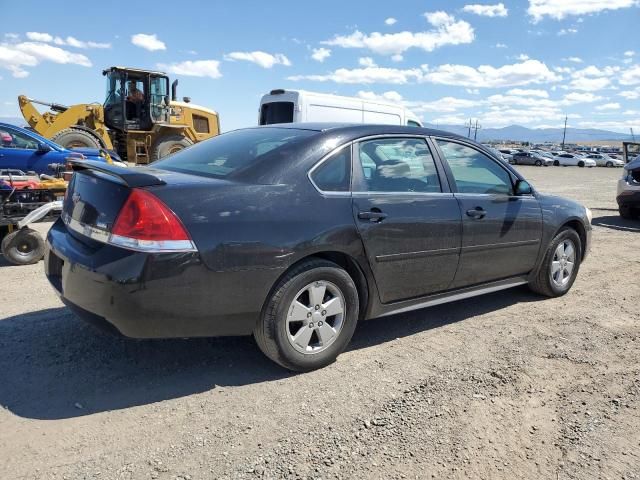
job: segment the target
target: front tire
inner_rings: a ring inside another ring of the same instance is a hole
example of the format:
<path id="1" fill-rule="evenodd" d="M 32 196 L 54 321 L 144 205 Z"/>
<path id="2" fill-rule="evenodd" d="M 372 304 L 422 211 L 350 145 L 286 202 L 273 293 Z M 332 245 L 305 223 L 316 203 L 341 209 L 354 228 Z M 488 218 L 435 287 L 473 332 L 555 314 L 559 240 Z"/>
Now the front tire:
<path id="1" fill-rule="evenodd" d="M 607 167 L 609 168 L 613 167 L 613 163 L 611 161 L 607 161 L 606 166 Z"/>
<path id="2" fill-rule="evenodd" d="M 260 319 L 254 330 L 254 337 L 259 347 L 268 358 L 290 370 L 304 372 L 324 367 L 334 362 L 337 357 L 347 346 L 355 330 L 359 314 L 359 302 L 357 289 L 352 279 L 346 271 L 332 262 L 319 259 L 302 263 L 289 272 L 278 282 L 264 308 Z"/>
<path id="3" fill-rule="evenodd" d="M 553 163 L 554 166 L 560 166 L 560 162 L 557 160 L 556 159 Z"/>
<path id="4" fill-rule="evenodd" d="M 54 135 L 51 140 L 65 148 L 71 149 L 72 148 L 94 148 L 98 149 L 104 147 L 97 137 L 86 131 L 75 128 L 66 128 Z"/>
<path id="5" fill-rule="evenodd" d="M 6 260 L 15 265 L 23 265 L 34 264 L 38 262 L 44 257 L 45 245 L 43 237 L 37 231 L 28 228 L 25 228 L 15 231 L 5 236 L 1 243 L 0 248 Z"/>
<path id="6" fill-rule="evenodd" d="M 539 294 L 549 297 L 558 297 L 567 293 L 571 288 L 578 273 L 582 257 L 582 246 L 580 238 L 576 231 L 566 226 L 555 236 L 549 246 L 534 278 L 529 284 L 530 289 Z"/>
<path id="7" fill-rule="evenodd" d="M 585 163 L 583 161 L 579 161 L 581 162 L 578 162 L 578 167 L 583 168 L 585 167 Z"/>
<path id="8" fill-rule="evenodd" d="M 538 167 L 542 166 L 542 161 L 540 160 L 536 160 L 535 162 L 535 166 L 539 166 Z"/>
<path id="9" fill-rule="evenodd" d="M 621 218 L 631 220 L 635 219 L 637 216 L 634 212 L 634 211 L 630 206 L 626 205 L 620 205 L 618 209 L 620 214 Z"/>

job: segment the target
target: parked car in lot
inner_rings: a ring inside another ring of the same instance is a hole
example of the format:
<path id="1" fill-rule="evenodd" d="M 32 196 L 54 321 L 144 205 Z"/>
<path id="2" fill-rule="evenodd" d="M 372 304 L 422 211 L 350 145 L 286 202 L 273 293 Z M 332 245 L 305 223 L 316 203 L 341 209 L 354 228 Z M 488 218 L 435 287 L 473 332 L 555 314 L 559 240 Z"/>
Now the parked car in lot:
<path id="1" fill-rule="evenodd" d="M 502 154 L 505 161 L 510 162 L 511 162 L 513 155 L 516 151 L 509 149 L 498 149 L 498 151 Z"/>
<path id="2" fill-rule="evenodd" d="M 590 246 L 591 212 L 576 202 L 539 193 L 517 171 L 471 140 L 448 132 L 404 126 L 368 125 L 289 124 L 236 130 L 197 144 L 145 168 L 125 169 L 103 163 L 72 161 L 75 171 L 64 202 L 62 216 L 48 232 L 45 273 L 64 303 L 80 316 L 113 332 L 140 339 L 252 334 L 267 357 L 292 370 L 305 371 L 329 365 L 347 346 L 358 321 L 412 310 L 526 284 L 534 291 L 549 297 L 563 296 L 571 287 Z"/>
<path id="3" fill-rule="evenodd" d="M 52 175 L 51 165 L 64 165 L 67 158 L 74 156 L 99 161 L 106 161 L 106 152 L 100 149 L 81 148 L 69 150 L 31 131 L 12 125 L 0 122 L 0 169 L 19 169 L 25 171 L 32 171 L 38 174 Z M 125 166 L 115 152 L 109 152 L 110 159 Z"/>
<path id="4" fill-rule="evenodd" d="M 616 200 L 618 204 L 620 216 L 626 219 L 632 219 L 640 217 L 640 155 L 633 160 L 625 165 L 622 177 L 619 180 L 617 186 L 617 195 Z"/>
<path id="5" fill-rule="evenodd" d="M 555 166 L 570 166 L 587 167 L 591 168 L 596 166 L 596 162 L 592 159 L 584 158 L 578 155 L 570 153 L 560 153 L 554 157 L 553 164 Z"/>
<path id="6" fill-rule="evenodd" d="M 586 156 L 586 158 L 591 159 L 595 161 L 597 166 L 604 167 L 624 167 L 624 162 L 609 155 L 605 153 L 591 153 Z"/>
<path id="7" fill-rule="evenodd" d="M 510 163 L 516 165 L 525 165 L 546 166 L 553 165 L 553 160 L 542 155 L 536 152 L 518 152 L 513 155 Z"/>

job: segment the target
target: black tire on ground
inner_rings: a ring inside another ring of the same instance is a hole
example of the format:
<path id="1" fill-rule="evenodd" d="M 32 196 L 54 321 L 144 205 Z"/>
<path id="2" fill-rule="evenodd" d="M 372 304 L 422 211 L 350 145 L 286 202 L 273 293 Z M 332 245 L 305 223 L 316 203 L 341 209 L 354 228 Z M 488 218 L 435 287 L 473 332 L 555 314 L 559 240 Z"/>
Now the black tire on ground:
<path id="1" fill-rule="evenodd" d="M 581 168 L 585 167 L 585 163 L 583 161 L 579 161 L 578 163 L 578 167 L 582 167 Z"/>
<path id="2" fill-rule="evenodd" d="M 626 205 L 620 205 L 618 209 L 620 215 L 623 219 L 627 219 L 631 220 L 637 218 L 638 216 L 630 206 Z"/>
<path id="3" fill-rule="evenodd" d="M 607 161 L 606 163 L 606 167 L 610 167 L 609 168 L 613 167 L 613 163 L 611 161 Z"/>
<path id="4" fill-rule="evenodd" d="M 559 166 L 560 164 L 561 163 L 557 160 L 556 159 L 553 163 L 554 166 Z"/>
<path id="5" fill-rule="evenodd" d="M 25 228 L 15 231 L 5 236 L 0 246 L 2 253 L 7 261 L 16 265 L 25 265 L 37 263 L 43 258 L 45 249 L 45 243 L 43 237 L 36 231 L 28 228 Z"/>
<path id="6" fill-rule="evenodd" d="M 518 163 L 517 159 L 513 158 L 515 159 L 512 159 L 511 163 L 514 165 L 517 165 Z"/>
<path id="7" fill-rule="evenodd" d="M 174 135 L 161 138 L 152 146 L 151 161 L 155 161 L 188 147 L 194 144 L 193 142 L 187 138 L 180 135 Z"/>
<path id="8" fill-rule="evenodd" d="M 334 263 L 320 259 L 314 259 L 300 264 L 287 273 L 278 283 L 272 291 L 253 333 L 256 342 L 263 353 L 273 361 L 290 370 L 302 372 L 314 370 L 331 364 L 347 346 L 355 330 L 359 314 L 358 292 L 352 279 L 346 271 Z M 296 350 L 290 342 L 287 321 L 288 312 L 300 290 L 315 282 L 330 282 L 340 290 L 344 299 L 344 313 L 342 326 L 337 336 L 325 349 L 315 353 L 303 353 Z"/>
<path id="9" fill-rule="evenodd" d="M 103 146 L 97 137 L 86 131 L 73 128 L 68 128 L 62 130 L 53 136 L 51 140 L 66 148 L 103 148 Z"/>
<path id="10" fill-rule="evenodd" d="M 540 160 L 536 160 L 535 163 L 536 166 L 542 166 L 542 161 Z"/>
<path id="11" fill-rule="evenodd" d="M 536 293 L 549 297 L 558 297 L 567 293 L 572 286 L 578 273 L 582 257 L 582 251 L 583 247 L 578 233 L 573 229 L 569 227 L 565 227 L 554 237 L 547 250 L 534 278 L 529 284 L 529 288 Z M 572 241 L 575 246 L 575 262 L 573 270 L 569 279 L 564 286 L 557 286 L 551 279 L 551 273 L 552 263 L 556 250 L 560 243 L 568 239 Z"/>

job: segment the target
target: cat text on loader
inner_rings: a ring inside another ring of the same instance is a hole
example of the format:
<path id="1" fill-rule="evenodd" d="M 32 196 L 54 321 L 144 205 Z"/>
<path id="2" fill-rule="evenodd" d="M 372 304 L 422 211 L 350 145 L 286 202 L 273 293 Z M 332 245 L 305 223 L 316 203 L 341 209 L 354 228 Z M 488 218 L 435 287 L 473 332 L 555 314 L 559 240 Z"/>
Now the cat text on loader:
<path id="1" fill-rule="evenodd" d="M 170 87 L 168 78 L 165 73 L 122 67 L 112 67 L 102 72 L 107 79 L 107 90 L 104 104 L 80 104 L 69 106 L 43 102 L 20 96 L 18 100 L 23 115 L 28 124 L 38 133 L 68 148 L 78 147 L 103 148 L 116 151 L 123 160 L 139 164 L 148 163 L 219 134 L 219 118 L 215 111 L 189 103 L 190 99 L 185 97 L 182 102 L 176 100 L 177 79 Z M 51 111 L 42 114 L 35 108 L 34 103 L 50 106 Z M 171 88 L 171 100 L 168 94 Z"/>

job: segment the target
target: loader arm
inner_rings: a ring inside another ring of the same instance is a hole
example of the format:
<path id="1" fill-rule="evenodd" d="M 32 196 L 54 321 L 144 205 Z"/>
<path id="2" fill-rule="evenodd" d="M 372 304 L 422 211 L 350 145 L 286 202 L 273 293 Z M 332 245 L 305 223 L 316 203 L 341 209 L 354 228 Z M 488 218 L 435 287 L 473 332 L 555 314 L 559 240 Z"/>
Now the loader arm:
<path id="1" fill-rule="evenodd" d="M 41 114 L 35 106 L 33 101 L 24 95 L 19 95 L 18 100 L 20 109 L 26 121 L 38 134 L 50 139 L 63 130 L 76 128 L 92 132 L 95 136 L 99 138 L 107 149 L 113 149 L 113 145 L 106 126 L 104 122 L 104 110 L 102 105 L 98 104 L 78 104 L 67 107 L 62 111 L 53 112 L 49 111 Z"/>

